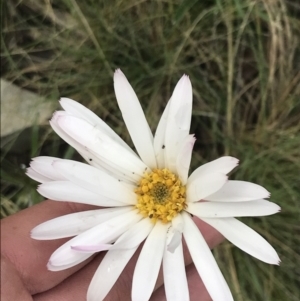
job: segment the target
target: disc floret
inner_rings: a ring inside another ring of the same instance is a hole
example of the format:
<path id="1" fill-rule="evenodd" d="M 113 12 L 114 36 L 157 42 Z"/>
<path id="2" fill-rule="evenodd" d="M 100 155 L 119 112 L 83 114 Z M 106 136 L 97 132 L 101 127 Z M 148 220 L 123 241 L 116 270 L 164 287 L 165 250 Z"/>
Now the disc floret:
<path id="1" fill-rule="evenodd" d="M 149 217 L 155 223 L 158 219 L 164 223 L 168 223 L 181 211 L 186 208 L 186 189 L 176 175 L 167 169 L 154 169 L 152 172 L 144 174 L 143 178 L 139 181 L 138 186 L 135 191 L 137 195 L 137 202 L 136 207 L 144 217 Z"/>

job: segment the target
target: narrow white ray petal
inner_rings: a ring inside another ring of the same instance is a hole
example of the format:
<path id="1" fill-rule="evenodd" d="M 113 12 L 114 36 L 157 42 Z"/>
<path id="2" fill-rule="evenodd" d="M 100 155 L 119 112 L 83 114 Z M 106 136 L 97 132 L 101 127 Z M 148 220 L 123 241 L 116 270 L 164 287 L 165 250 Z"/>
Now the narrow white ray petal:
<path id="1" fill-rule="evenodd" d="M 53 181 L 51 182 L 43 183 L 38 187 L 37 191 L 46 198 L 56 201 L 65 201 L 79 203 L 88 204 L 98 206 L 108 207 L 123 206 L 128 206 L 127 200 L 123 198 L 121 202 L 104 196 L 99 193 L 92 192 L 73 183 L 68 181 Z"/>
<path id="2" fill-rule="evenodd" d="M 200 218 L 204 217 L 211 218 L 232 217 L 253 216 L 262 216 L 271 215 L 276 213 L 280 211 L 280 207 L 276 204 L 262 199 L 260 200 L 245 202 L 208 202 L 192 203 L 188 203 L 188 208 L 185 210 Z"/>
<path id="3" fill-rule="evenodd" d="M 87 245 L 81 245 L 71 246 L 71 249 L 79 252 L 86 253 L 93 253 L 110 250 L 112 248 L 113 244 L 109 244 L 101 243 L 96 245 L 91 245 L 85 246 Z"/>
<path id="4" fill-rule="evenodd" d="M 106 161 L 111 162 L 133 173 L 140 174 L 138 175 L 142 176 L 147 166 L 136 156 L 123 147 L 108 136 L 104 132 L 88 123 L 82 119 L 76 117 L 70 116 L 59 116 L 57 120 L 58 125 L 69 135 L 75 140 L 81 144 L 87 149 L 93 152 Z"/>
<path id="5" fill-rule="evenodd" d="M 54 169 L 52 165 L 55 160 L 57 161 L 61 161 L 63 159 L 53 157 L 41 156 L 42 157 L 37 157 L 32 159 L 30 163 L 30 167 L 35 171 L 52 180 L 65 180 L 65 178 L 58 172 Z"/>
<path id="6" fill-rule="evenodd" d="M 137 210 L 133 210 L 113 218 L 102 223 L 88 230 L 73 238 L 64 244 L 53 253 L 50 258 L 50 264 L 57 267 L 62 265 L 66 265 L 74 263 L 76 264 L 82 260 L 82 261 L 92 255 L 92 253 L 89 254 L 75 251 L 71 249 L 71 246 L 82 245 L 88 245 L 104 243 L 110 243 L 114 241 L 123 233 L 127 231 L 132 225 L 136 223 L 142 218 L 140 214 L 137 213 Z"/>
<path id="7" fill-rule="evenodd" d="M 279 265 L 280 261 L 277 253 L 273 247 L 260 235 L 252 229 L 243 223 L 238 220 L 234 218 L 210 219 L 212 218 L 201 218 L 202 220 L 210 225 L 220 232 L 225 238 L 242 250 L 246 252 L 256 258 L 267 263 L 272 264 Z"/>
<path id="8" fill-rule="evenodd" d="M 165 245 L 166 241 L 166 233 L 169 226 L 158 222 L 157 222 L 146 240 L 137 262 L 134 273 L 133 277 L 132 292 L 132 301 L 145 301 L 149 300 L 154 288 L 157 278 L 163 255 Z"/>
<path id="9" fill-rule="evenodd" d="M 75 148 L 84 158 L 87 162 L 93 166 L 94 166 L 98 159 L 94 154 L 89 154 L 88 150 L 85 149 L 84 146 L 68 135 L 59 125 L 57 121 L 58 121 L 59 117 L 68 115 L 66 112 L 62 111 L 58 111 L 54 113 L 52 118 L 49 123 L 54 131 L 66 142 L 71 146 Z"/>
<path id="10" fill-rule="evenodd" d="M 192 88 L 190 80 L 188 76 L 184 75 L 179 81 L 176 86 L 172 95 L 170 102 L 170 106 L 166 128 L 165 137 L 165 146 L 166 160 L 167 166 L 172 172 L 176 172 L 176 161 L 181 143 L 185 137 L 189 134 L 191 120 L 192 106 Z"/>
<path id="11" fill-rule="evenodd" d="M 154 226 L 154 225 L 150 220 L 149 218 L 144 218 L 136 224 L 134 225 L 123 234 L 118 239 L 115 243 L 112 249 L 128 249 L 133 248 L 139 245 L 148 235 Z"/>
<path id="12" fill-rule="evenodd" d="M 120 182 L 116 179 L 108 175 L 104 172 L 86 164 L 70 160 L 66 160 L 62 161 L 57 161 L 53 163 L 53 167 L 61 174 L 67 179 L 73 183 L 85 189 L 95 193 L 117 201 L 129 204 L 136 204 L 136 196 L 134 192 L 135 187 L 130 185 L 123 182 Z"/>
<path id="13" fill-rule="evenodd" d="M 174 252 L 181 242 L 182 238 L 182 234 L 184 225 L 183 220 L 181 214 L 179 214 L 172 220 L 172 224 L 169 228 L 167 234 L 167 241 L 166 243 L 168 251 L 169 251 L 172 253 Z"/>
<path id="14" fill-rule="evenodd" d="M 143 110 L 137 97 L 133 89 L 129 83 L 127 79 L 120 69 L 117 69 L 114 75 L 114 86 L 115 92 L 119 107 L 123 117 L 124 121 L 129 132 L 136 149 L 142 160 L 151 168 L 156 168 L 157 166 L 154 152 L 153 143 L 153 136 L 144 114 Z"/>
<path id="15" fill-rule="evenodd" d="M 58 121 L 59 117 L 67 116 L 70 115 L 66 112 L 62 111 L 58 111 L 53 114 L 52 120 L 51 118 L 50 123 L 50 124 L 53 130 L 66 142 L 71 146 L 75 148 L 81 155 L 90 165 L 95 166 L 101 165 L 101 162 L 99 162 L 99 158 L 94 154 L 93 153 L 89 153 L 87 149 L 85 149 L 83 145 L 82 145 L 67 134 L 59 125 L 57 121 Z"/>
<path id="16" fill-rule="evenodd" d="M 259 185 L 249 182 L 233 180 L 229 180 L 221 189 L 210 195 L 204 199 L 209 201 L 224 202 L 239 202 L 256 200 L 270 197 L 270 193 L 263 187 Z"/>
<path id="17" fill-rule="evenodd" d="M 187 197 L 187 201 L 190 202 L 195 202 L 203 199 L 217 191 L 221 189 L 221 187 L 225 184 L 227 180 L 227 176 L 225 174 L 219 173 L 216 173 L 212 174 L 208 174 L 197 178 L 192 182 L 187 185 L 187 192 L 186 190 Z"/>
<path id="18" fill-rule="evenodd" d="M 70 214 L 55 218 L 40 224 L 31 230 L 31 238 L 39 240 L 47 240 L 58 239 L 78 235 L 89 229 L 110 219 L 130 211 L 133 207 L 129 206 L 128 207 L 118 208 L 112 208 L 93 210 L 86 211 L 82 212 L 78 212 Z"/>
<path id="19" fill-rule="evenodd" d="M 30 177 L 32 179 L 36 181 L 41 183 L 45 183 L 53 180 L 49 178 L 43 175 L 42 175 L 31 168 L 29 166 L 26 171 L 26 175 Z"/>
<path id="20" fill-rule="evenodd" d="M 183 234 L 188 248 L 196 268 L 207 290 L 211 297 L 215 301 L 228 301 L 233 300 L 233 298 L 229 288 L 214 258 L 208 246 L 199 230 L 191 218 L 185 211 L 182 215 L 185 223 L 184 226 L 184 230 Z"/>
<path id="21" fill-rule="evenodd" d="M 158 124 L 155 134 L 154 139 L 154 150 L 158 168 L 165 168 L 166 164 L 165 163 L 165 134 L 169 109 L 170 107 L 170 99 L 166 106 Z"/>
<path id="22" fill-rule="evenodd" d="M 93 278 L 89 287 L 87 297 L 88 301 L 96 301 L 103 300 L 119 277 L 121 273 L 124 269 L 126 265 L 137 249 L 139 245 L 147 236 L 152 229 L 154 225 L 146 218 L 134 225 L 123 234 L 121 235 L 113 246 L 117 248 L 109 250 L 102 261 Z M 121 247 L 124 249 L 117 249 Z"/>
<path id="23" fill-rule="evenodd" d="M 167 300 L 178 301 L 189 301 L 189 293 L 184 262 L 182 244 L 181 241 L 176 250 L 172 253 L 168 251 L 166 246 L 163 257 L 163 267 L 164 283 L 166 295 Z"/>
<path id="24" fill-rule="evenodd" d="M 60 98 L 60 103 L 63 108 L 67 113 L 79 118 L 83 119 L 94 126 L 98 127 L 114 140 L 126 148 L 131 152 L 135 154 L 131 148 L 108 126 L 105 122 L 89 109 L 77 102 L 71 99 L 67 98 Z"/>
<path id="25" fill-rule="evenodd" d="M 215 173 L 220 173 L 227 174 L 232 170 L 238 165 L 239 160 L 233 157 L 228 156 L 224 156 L 213 161 L 207 163 L 197 168 L 190 176 L 188 180 L 188 184 L 189 183 L 193 181 L 200 176 L 202 176 L 206 174 Z"/>
<path id="26" fill-rule="evenodd" d="M 125 180 L 129 179 L 130 180 L 136 180 L 136 175 L 132 174 L 132 172 L 121 168 L 120 166 L 116 165 L 112 162 L 106 160 L 102 158 L 96 153 L 86 148 L 81 144 L 77 141 L 71 137 L 62 129 L 58 123 L 59 116 L 60 117 L 68 116 L 69 114 L 63 111 L 57 111 L 53 116 L 52 121 L 51 119 L 50 124 L 54 131 L 65 141 L 70 145 L 75 148 L 86 161 L 91 165 L 99 169 L 107 171 L 107 173 L 117 176 L 120 179 Z"/>
<path id="27" fill-rule="evenodd" d="M 182 240 L 182 233 L 178 231 L 174 231 L 172 234 L 171 239 L 167 244 L 167 249 L 170 253 L 174 253 L 174 252 L 178 247 Z M 171 231 L 170 229 L 169 231 Z"/>
<path id="28" fill-rule="evenodd" d="M 53 271 L 61 271 L 72 267 L 82 262 L 92 256 L 94 254 L 82 254 L 78 259 L 71 262 L 67 264 L 63 265 L 55 266 L 57 265 L 52 265 L 51 261 L 48 262 L 47 265 L 48 270 Z"/>
<path id="29" fill-rule="evenodd" d="M 137 247 L 148 235 L 152 229 L 154 225 L 147 217 L 135 224 L 118 238 L 114 244 L 103 244 L 103 243 L 96 245 L 80 245 L 72 246 L 72 249 L 77 250 L 83 252 L 96 252 L 106 250 L 110 250 L 131 249 Z"/>
<path id="30" fill-rule="evenodd" d="M 112 250 L 108 251 L 98 268 L 93 277 L 88 289 L 87 296 L 87 301 L 99 301 L 104 300 L 105 297 L 109 292 L 117 280 L 127 264 L 130 259 L 136 251 L 137 247 L 125 250 Z"/>
<path id="31" fill-rule="evenodd" d="M 183 185 L 185 185 L 187 181 L 190 164 L 192 156 L 193 147 L 196 139 L 195 139 L 194 135 L 188 135 L 183 141 L 179 149 L 178 155 L 176 161 L 176 167 L 177 173 Z"/>

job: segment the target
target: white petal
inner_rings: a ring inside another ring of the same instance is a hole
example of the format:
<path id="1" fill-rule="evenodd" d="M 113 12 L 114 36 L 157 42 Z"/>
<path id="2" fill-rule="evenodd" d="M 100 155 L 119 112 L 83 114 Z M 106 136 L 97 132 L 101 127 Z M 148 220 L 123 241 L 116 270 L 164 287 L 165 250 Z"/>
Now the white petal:
<path id="1" fill-rule="evenodd" d="M 79 252 L 88 253 L 93 253 L 110 250 L 112 248 L 113 244 L 99 243 L 101 244 L 91 245 L 81 245 L 71 246 L 71 249 Z"/>
<path id="2" fill-rule="evenodd" d="M 133 89 L 129 83 L 127 79 L 120 69 L 117 69 L 114 75 L 114 84 L 115 92 L 119 107 L 121 111 L 123 118 L 131 137 L 137 151 L 143 161 L 151 168 L 156 168 L 157 166 L 154 152 L 153 143 L 153 136 L 150 129 L 139 101 Z"/>
<path id="3" fill-rule="evenodd" d="M 207 174 L 214 173 L 220 173 L 227 174 L 238 165 L 239 160 L 233 157 L 228 156 L 224 156 L 213 161 L 207 163 L 197 168 L 191 175 L 188 180 L 188 183 L 192 182 L 192 181 L 200 176 L 203 176 Z"/>
<path id="4" fill-rule="evenodd" d="M 165 245 L 166 241 L 166 234 L 168 226 L 161 223 L 157 222 L 146 240 L 137 262 L 134 273 L 133 277 L 132 292 L 132 301 L 145 301 L 149 300 L 154 288 L 157 278 L 163 255 Z"/>
<path id="5" fill-rule="evenodd" d="M 100 128 L 109 136 L 114 140 L 133 153 L 134 153 L 132 149 L 110 128 L 105 122 L 89 109 L 77 102 L 71 99 L 67 98 L 60 98 L 60 103 L 63 108 L 67 113 L 79 118 L 83 119 L 92 125 L 97 127 Z"/>
<path id="6" fill-rule="evenodd" d="M 117 249 L 111 249 L 106 255 L 102 261 L 93 278 L 91 282 L 90 286 L 88 290 L 88 301 L 96 301 L 103 300 L 114 284 L 120 275 L 129 260 L 135 252 L 141 242 L 147 237 L 154 225 L 148 218 L 144 218 L 138 223 L 134 225 L 129 229 L 122 235 L 121 235 L 112 247 Z M 125 248 L 120 250 L 119 248 Z M 101 283 L 101 286 L 98 284 Z"/>
<path id="7" fill-rule="evenodd" d="M 104 299 L 111 289 L 115 283 L 126 266 L 128 262 L 135 252 L 138 247 L 133 248 L 125 250 L 112 250 L 108 251 L 98 268 L 93 277 L 88 289 L 87 296 L 87 301 L 100 301 Z"/>
<path id="8" fill-rule="evenodd" d="M 195 139 L 194 135 L 188 135 L 183 141 L 181 146 L 177 157 L 176 164 L 177 173 L 183 185 L 185 185 L 187 181 L 190 165 L 192 154 L 194 144 L 196 139 Z"/>
<path id="9" fill-rule="evenodd" d="M 146 218 L 141 220 L 141 221 L 134 225 L 127 231 L 120 236 L 114 244 L 102 244 L 86 246 L 72 246 L 73 250 L 78 250 L 84 252 L 96 252 L 106 250 L 132 249 L 136 247 L 147 237 L 154 225 L 148 218 Z"/>
<path id="10" fill-rule="evenodd" d="M 184 226 L 183 221 L 181 214 L 178 214 L 172 221 L 172 225 L 169 227 L 167 235 L 167 243 L 166 241 L 168 251 L 172 253 L 174 252 L 181 242 L 182 238 L 183 226 Z"/>
<path id="11" fill-rule="evenodd" d="M 115 243 L 113 247 L 113 249 L 120 249 L 118 248 L 126 249 L 133 248 L 139 245 L 148 235 L 154 226 L 154 225 L 150 220 L 149 218 L 145 218 L 140 221 L 140 222 L 135 225 L 134 225 L 121 236 L 118 239 Z"/>
<path id="12" fill-rule="evenodd" d="M 230 290 L 210 250 L 202 235 L 197 227 L 188 214 L 184 212 L 182 215 L 185 223 L 183 232 L 186 243 L 196 268 L 207 290 L 211 297 L 215 301 L 228 301 L 233 300 Z"/>
<path id="13" fill-rule="evenodd" d="M 99 169 L 107 171 L 107 173 L 117 176 L 120 179 L 124 180 L 128 179 L 129 180 L 137 180 L 137 175 L 133 175 L 131 171 L 127 171 L 117 165 L 113 162 L 109 162 L 104 159 L 99 157 L 98 154 L 92 151 L 81 144 L 70 136 L 62 129 L 58 123 L 58 119 L 61 117 L 69 116 L 69 114 L 63 111 L 57 111 L 53 116 L 52 120 L 50 121 L 50 125 L 57 134 L 70 145 L 75 148 L 86 161 L 91 165 Z"/>
<path id="14" fill-rule="evenodd" d="M 255 200 L 257 201 L 241 202 L 211 202 L 189 203 L 186 211 L 201 218 L 204 217 L 212 218 L 229 217 L 254 216 L 264 216 L 274 214 L 280 211 L 280 207 L 274 203 L 264 200 Z"/>
<path id="15" fill-rule="evenodd" d="M 58 266 L 54 265 L 53 266 L 50 260 L 47 264 L 47 266 L 48 270 L 53 271 L 61 271 L 72 267 L 80 263 L 89 258 L 93 254 L 82 254 L 78 259 L 71 262 L 67 264 Z"/>
<path id="16" fill-rule="evenodd" d="M 38 187 L 37 191 L 46 198 L 56 201 L 65 201 L 79 203 L 88 204 L 98 206 L 108 207 L 123 206 L 128 206 L 130 203 L 126 203 L 127 199 L 122 199 L 122 201 L 118 201 L 113 199 L 111 199 L 98 193 L 93 192 L 83 188 L 71 182 L 67 181 L 54 181 L 50 182 L 44 183 Z"/>
<path id="17" fill-rule="evenodd" d="M 27 168 L 26 173 L 26 175 L 30 177 L 32 179 L 36 181 L 41 183 L 45 183 L 51 181 L 51 179 L 47 177 L 42 175 L 31 168 Z"/>
<path id="18" fill-rule="evenodd" d="M 270 193 L 263 187 L 259 185 L 253 183 L 233 180 L 229 180 L 222 188 L 211 195 L 208 196 L 204 199 L 209 201 L 226 202 L 239 202 L 256 200 L 270 197 Z"/>
<path id="19" fill-rule="evenodd" d="M 90 165 L 95 166 L 96 163 L 96 166 L 100 165 L 99 159 L 95 154 L 91 153 L 89 153 L 87 149 L 85 149 L 83 145 L 82 145 L 71 137 L 59 126 L 58 122 L 57 122 L 60 117 L 70 115 L 63 111 L 58 111 L 53 114 L 52 120 L 51 118 L 50 123 L 50 124 L 53 130 L 66 142 L 71 146 L 75 148 L 84 158 Z"/>
<path id="20" fill-rule="evenodd" d="M 166 247 L 164 252 L 163 261 L 163 265 L 164 283 L 166 295 L 167 300 L 178 301 L 189 301 L 189 293 L 186 275 L 184 260 L 183 255 L 182 244 L 181 241 L 179 245 L 176 249 L 174 253 L 169 252 Z"/>
<path id="21" fill-rule="evenodd" d="M 176 161 L 182 141 L 189 133 L 191 120 L 192 106 L 192 88 L 191 83 L 188 76 L 184 75 L 179 81 L 176 86 L 172 95 L 170 102 L 170 106 L 166 128 L 165 137 L 165 146 L 166 160 L 167 166 L 172 172 L 176 172 Z"/>
<path id="22" fill-rule="evenodd" d="M 82 245 L 88 245 L 104 243 L 110 243 L 112 242 L 134 224 L 138 222 L 142 218 L 140 214 L 137 213 L 137 210 L 133 210 L 113 218 L 98 225 L 92 228 L 73 238 L 64 244 L 54 252 L 51 256 L 49 261 L 51 265 L 58 268 L 65 265 L 72 264 L 77 264 L 92 255 L 92 253 L 84 253 L 75 251 L 71 249 L 71 246 Z"/>
<path id="23" fill-rule="evenodd" d="M 155 133 L 154 140 L 154 149 L 158 168 L 165 168 L 166 164 L 165 163 L 165 134 L 169 109 L 170 107 L 170 100 L 167 104 L 159 122 Z"/>
<path id="24" fill-rule="evenodd" d="M 203 199 L 217 191 L 221 189 L 221 187 L 225 184 L 227 180 L 227 176 L 225 174 L 219 173 L 216 173 L 212 174 L 208 174 L 197 178 L 192 182 L 190 182 L 187 186 L 187 201 L 190 202 L 195 202 Z"/>
<path id="25" fill-rule="evenodd" d="M 44 240 L 60 239 L 61 238 L 74 236 L 79 234 L 97 225 L 121 214 L 123 214 L 131 210 L 133 207 L 126 207 L 122 208 L 112 208 L 104 209 L 92 210 L 81 212 L 74 213 L 55 218 L 45 222 L 35 227 L 31 232 L 31 236 L 33 239 Z"/>
<path id="26" fill-rule="evenodd" d="M 37 157 L 32 159 L 32 162 L 30 162 L 30 167 L 35 171 L 52 180 L 65 180 L 65 178 L 59 173 L 54 169 L 52 165 L 55 160 L 59 161 L 63 159 L 53 157 L 41 156 L 42 157 Z"/>
<path id="27" fill-rule="evenodd" d="M 115 164 L 128 171 L 142 176 L 144 172 L 147 167 L 138 157 L 130 152 L 112 139 L 108 136 L 100 129 L 91 125 L 85 121 L 76 117 L 70 116 L 59 116 L 57 120 L 58 125 L 69 135 L 75 140 L 81 144 L 87 149 L 95 153 L 100 158 L 110 163 Z"/>
<path id="28" fill-rule="evenodd" d="M 62 161 L 57 161 L 53 163 L 53 167 L 61 174 L 70 181 L 75 184 L 85 189 L 95 193 L 117 201 L 129 204 L 136 204 L 136 196 L 134 192 L 135 187 L 130 185 L 123 182 L 120 182 L 116 179 L 108 175 L 104 172 L 86 164 L 70 160 L 66 160 Z"/>
<path id="29" fill-rule="evenodd" d="M 260 235 L 252 229 L 244 224 L 238 220 L 234 218 L 210 219 L 212 218 L 200 218 L 205 222 L 209 224 L 217 230 L 226 238 L 232 243 L 244 251 L 260 260 L 270 264 L 274 264 L 279 265 L 280 261 L 278 255 L 272 246 Z"/>

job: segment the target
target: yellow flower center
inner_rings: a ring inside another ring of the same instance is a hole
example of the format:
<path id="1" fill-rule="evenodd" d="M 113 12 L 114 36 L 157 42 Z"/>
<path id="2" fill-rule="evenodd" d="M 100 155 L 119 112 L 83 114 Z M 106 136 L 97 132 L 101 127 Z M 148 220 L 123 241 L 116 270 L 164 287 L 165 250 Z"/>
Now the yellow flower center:
<path id="1" fill-rule="evenodd" d="M 135 192 L 137 195 L 137 202 L 136 207 L 144 217 L 149 217 L 155 223 L 158 219 L 164 223 L 168 223 L 181 211 L 186 208 L 186 188 L 181 183 L 178 177 L 167 169 L 155 169 L 150 173 L 145 173 L 143 178 L 141 179 Z"/>

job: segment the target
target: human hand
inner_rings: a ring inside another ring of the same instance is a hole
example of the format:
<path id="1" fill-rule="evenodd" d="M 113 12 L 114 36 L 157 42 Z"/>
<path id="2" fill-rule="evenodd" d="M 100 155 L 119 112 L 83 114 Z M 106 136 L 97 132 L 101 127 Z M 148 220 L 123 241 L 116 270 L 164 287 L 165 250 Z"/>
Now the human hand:
<path id="1" fill-rule="evenodd" d="M 46 266 L 51 254 L 68 239 L 41 241 L 34 240 L 30 236 L 30 231 L 39 224 L 53 218 L 75 212 L 90 210 L 96 208 L 95 206 L 64 202 L 57 202 L 48 200 L 1 220 L 2 232 L 1 269 L 1 301 L 14 301 L 18 300 L 25 301 L 86 301 L 86 295 L 90 281 L 106 252 L 101 252 L 82 263 L 66 270 L 55 272 L 49 271 Z M 132 276 L 141 247 L 136 251 L 112 289 L 106 297 L 104 301 L 131 300 L 131 294 Z M 183 244 L 185 261 L 190 295 L 190 300 L 207 301 L 211 299 L 198 274 L 185 244 Z M 197 218 L 193 218 L 211 249 L 221 242 L 223 238 L 217 231 Z M 166 300 L 164 291 L 162 271 L 160 271 L 154 291 L 150 301 L 162 301 Z"/>

